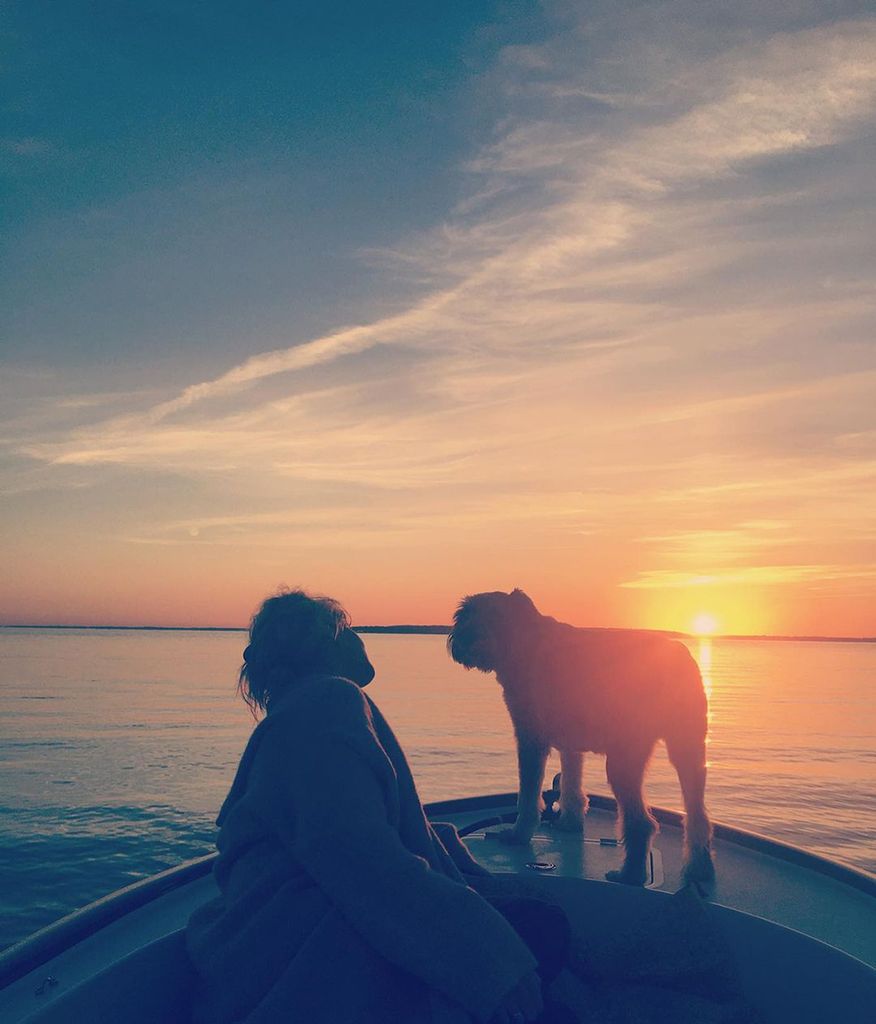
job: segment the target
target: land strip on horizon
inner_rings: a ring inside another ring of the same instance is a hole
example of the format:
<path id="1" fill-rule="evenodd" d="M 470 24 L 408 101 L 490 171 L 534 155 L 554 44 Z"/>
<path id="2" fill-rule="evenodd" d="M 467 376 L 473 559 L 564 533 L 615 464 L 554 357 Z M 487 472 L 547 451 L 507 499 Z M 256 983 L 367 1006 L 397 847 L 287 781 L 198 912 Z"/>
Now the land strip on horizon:
<path id="1" fill-rule="evenodd" d="M 589 628 L 619 632 L 653 633 L 669 637 L 696 640 L 737 640 L 752 641 L 846 643 L 876 643 L 876 636 L 863 636 L 859 637 L 750 634 L 702 634 L 631 627 L 587 627 Z M 81 630 L 110 631 L 169 631 L 246 633 L 248 627 L 140 625 L 31 624 L 25 623 L 0 623 L 0 629 Z M 391 625 L 366 625 L 353 627 L 356 632 L 370 634 L 447 635 L 453 630 L 450 625 L 418 624 L 395 624 Z"/>

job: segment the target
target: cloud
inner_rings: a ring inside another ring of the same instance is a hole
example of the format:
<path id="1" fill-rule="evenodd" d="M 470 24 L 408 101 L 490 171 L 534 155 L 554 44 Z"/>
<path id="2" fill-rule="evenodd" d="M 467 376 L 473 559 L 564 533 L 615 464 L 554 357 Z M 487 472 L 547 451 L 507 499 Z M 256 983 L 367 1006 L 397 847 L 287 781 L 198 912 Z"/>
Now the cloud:
<path id="1" fill-rule="evenodd" d="M 28 158 L 46 155 L 55 151 L 54 145 L 48 140 L 30 136 L 31 137 L 8 138 L 0 139 L 0 152 L 21 158 Z"/>
<path id="2" fill-rule="evenodd" d="M 715 245 L 714 216 L 724 214 L 726 200 L 678 208 L 672 192 L 715 177 L 742 173 L 745 164 L 839 143 L 872 115 L 876 93 L 876 20 L 864 20 L 782 35 L 688 65 L 678 86 L 661 86 L 669 95 L 656 111 L 645 110 L 631 126 L 590 129 L 586 108 L 583 121 L 557 122 L 544 117 L 514 122 L 471 166 L 500 197 L 520 177 L 537 179 L 540 199 L 535 206 L 517 204 L 513 197 L 485 217 L 461 218 L 397 250 L 397 259 L 426 266 L 453 282 L 397 314 L 370 324 L 355 325 L 295 346 L 259 354 L 214 377 L 193 384 L 129 421 L 107 421 L 105 428 L 145 430 L 195 406 L 254 387 L 271 378 L 337 362 L 378 345 L 422 346 L 434 354 L 442 368 L 477 350 L 498 362 L 527 350 L 534 361 L 557 357 L 557 350 L 598 343 L 631 348 L 630 360 L 638 359 L 655 312 L 653 303 L 637 304 L 635 293 L 673 286 L 686 272 L 693 286 L 708 266 L 717 272 L 743 254 L 744 240 Z M 544 49 L 528 48 L 522 72 L 543 75 L 559 42 Z M 599 62 L 594 70 L 584 67 L 578 81 L 565 81 L 565 89 L 586 90 L 588 77 L 599 76 Z M 65 458 L 99 459 L 103 446 L 97 445 Z M 657 316 L 678 318 L 678 309 L 659 309 Z M 606 290 L 615 292 L 618 301 L 603 306 Z"/>
<path id="3" fill-rule="evenodd" d="M 696 574 L 673 571 L 651 571 L 643 573 L 638 579 L 621 583 L 622 588 L 637 589 L 687 589 L 691 587 L 722 586 L 766 586 L 852 580 L 876 580 L 876 562 L 858 565 L 836 564 L 809 564 L 767 565 L 721 569 L 708 574 Z"/>
<path id="4" fill-rule="evenodd" d="M 587 504 L 579 493 L 555 494 L 548 505 L 539 494 L 518 493 L 512 503 L 503 495 L 480 495 L 459 508 L 454 495 L 433 501 L 424 509 L 412 489 L 386 503 L 370 499 L 367 505 L 357 504 L 318 503 L 306 508 L 215 516 L 205 515 L 163 523 L 143 522 L 126 539 L 133 543 L 151 545 L 189 545 L 194 537 L 201 545 L 234 546 L 244 541 L 248 545 L 272 548 L 293 543 L 328 544 L 343 541 L 344 545 L 392 541 L 397 544 L 421 542 L 423 536 L 442 532 L 451 526 L 458 536 L 481 531 L 484 527 L 526 529 L 536 523 L 542 528 L 546 520 L 560 530 L 570 527 L 578 529 L 588 513 Z"/>
<path id="5" fill-rule="evenodd" d="M 874 296 L 864 262 L 875 188 L 866 143 L 876 109 L 876 19 L 847 20 L 791 31 L 702 28 L 694 23 L 629 37 L 609 5 L 542 44 L 506 50 L 488 79 L 506 109 L 495 136 L 460 171 L 471 187 L 443 224 L 362 257 L 417 284 L 412 299 L 392 314 L 242 359 L 156 401 L 131 402 L 124 413 L 60 427 L 31 418 L 11 448 L 53 471 L 148 472 L 227 480 L 270 506 L 264 514 L 242 514 L 231 501 L 207 517 L 169 515 L 151 528 L 139 523 L 125 535 L 143 543 L 218 543 L 285 537 L 322 543 L 342 530 L 433 538 L 445 531 L 514 531 L 637 540 L 643 568 L 622 584 L 627 588 L 679 587 L 709 578 L 737 585 L 866 577 L 870 570 L 851 554 L 777 557 L 772 548 L 828 541 L 841 523 L 851 543 L 865 535 L 860 513 L 870 490 L 875 436 L 867 393 L 875 379 L 871 348 Z M 330 502 L 317 513 L 277 513 L 271 503 L 328 483 L 338 483 L 374 501 L 364 515 Z M 82 415 L 92 395 L 64 399 Z M 786 534 L 754 522 L 794 522 Z M 688 564 L 709 560 L 710 572 L 697 574 Z"/>

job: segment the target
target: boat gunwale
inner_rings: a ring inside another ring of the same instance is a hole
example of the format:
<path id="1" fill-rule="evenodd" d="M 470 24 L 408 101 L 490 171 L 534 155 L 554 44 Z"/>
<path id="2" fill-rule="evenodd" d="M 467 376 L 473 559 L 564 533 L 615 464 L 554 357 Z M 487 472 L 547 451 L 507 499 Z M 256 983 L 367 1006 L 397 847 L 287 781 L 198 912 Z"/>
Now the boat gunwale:
<path id="1" fill-rule="evenodd" d="M 214 852 L 184 862 L 114 891 L 42 928 L 0 952 L 0 990 L 4 989 L 94 933 L 161 897 L 209 874 L 218 855 Z M 714 837 L 824 875 L 858 890 L 876 900 L 876 875 L 751 831 L 720 823 L 714 823 Z M 517 793 L 497 794 L 456 798 L 425 804 L 425 811 L 431 820 L 442 814 L 454 814 L 516 805 Z M 651 807 L 658 822 L 679 827 L 684 823 L 680 812 L 660 807 Z M 589 794 L 590 806 L 607 811 L 617 811 L 614 797 Z M 544 793 L 548 808 L 559 795 L 555 789 Z M 478 824 L 483 827 L 498 823 L 498 819 L 490 819 Z"/>

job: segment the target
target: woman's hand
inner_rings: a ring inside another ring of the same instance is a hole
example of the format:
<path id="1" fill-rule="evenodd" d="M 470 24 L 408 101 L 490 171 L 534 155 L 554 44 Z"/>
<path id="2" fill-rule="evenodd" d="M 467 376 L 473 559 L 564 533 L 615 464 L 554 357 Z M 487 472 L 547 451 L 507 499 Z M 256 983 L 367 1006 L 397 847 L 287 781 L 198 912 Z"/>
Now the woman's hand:
<path id="1" fill-rule="evenodd" d="M 537 972 L 533 971 L 521 979 L 505 996 L 490 1019 L 490 1024 L 528 1024 L 537 1020 L 543 1011 L 543 1005 L 541 980 Z"/>

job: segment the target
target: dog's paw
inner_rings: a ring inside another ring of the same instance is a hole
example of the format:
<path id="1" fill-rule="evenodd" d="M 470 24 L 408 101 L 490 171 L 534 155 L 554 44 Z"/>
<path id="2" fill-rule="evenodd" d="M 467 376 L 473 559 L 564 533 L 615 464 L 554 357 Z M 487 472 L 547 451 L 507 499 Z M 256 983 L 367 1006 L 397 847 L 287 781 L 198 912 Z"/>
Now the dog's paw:
<path id="1" fill-rule="evenodd" d="M 584 816 L 579 813 L 566 811 L 562 811 L 551 822 L 553 828 L 566 832 L 576 834 L 582 834 L 584 831 Z"/>
<path id="2" fill-rule="evenodd" d="M 683 880 L 685 884 L 692 884 L 708 892 L 715 884 L 715 869 L 709 848 L 699 847 L 691 851 L 683 871 Z"/>
<path id="3" fill-rule="evenodd" d="M 642 869 L 631 870 L 626 868 L 610 871 L 605 874 L 605 878 L 609 881 L 616 882 L 627 885 L 640 887 L 644 886 L 646 879 L 646 872 Z"/>

